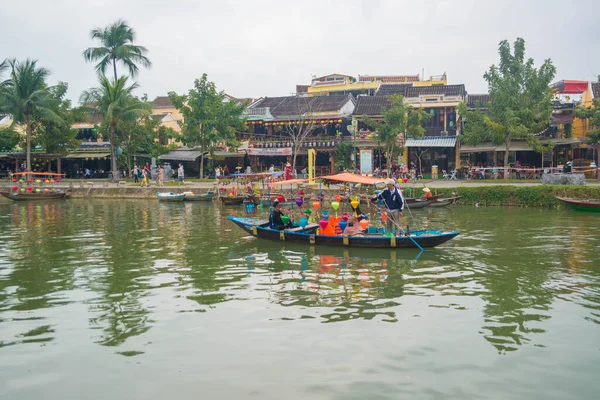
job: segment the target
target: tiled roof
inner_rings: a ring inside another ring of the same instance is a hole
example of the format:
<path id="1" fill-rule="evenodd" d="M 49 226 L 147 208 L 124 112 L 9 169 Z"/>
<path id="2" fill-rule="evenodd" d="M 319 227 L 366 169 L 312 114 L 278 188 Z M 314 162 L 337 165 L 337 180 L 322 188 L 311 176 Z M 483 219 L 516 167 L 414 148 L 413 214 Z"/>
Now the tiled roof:
<path id="1" fill-rule="evenodd" d="M 456 137 L 427 137 L 427 136 L 419 139 L 407 138 L 405 145 L 407 147 L 455 147 L 456 143 Z"/>
<path id="2" fill-rule="evenodd" d="M 412 84 L 382 84 L 377 92 L 377 95 L 384 95 L 386 96 L 396 94 L 400 94 L 405 95 L 408 88 L 412 86 Z"/>
<path id="3" fill-rule="evenodd" d="M 600 98 L 600 82 L 598 83 L 593 83 L 591 84 L 592 88 L 592 91 L 594 99 L 599 98 Z"/>
<path id="4" fill-rule="evenodd" d="M 152 103 L 152 108 L 172 108 L 174 107 L 171 102 L 168 96 L 158 96 Z"/>
<path id="5" fill-rule="evenodd" d="M 468 94 L 467 99 L 467 103 L 468 107 L 473 109 L 476 108 L 483 108 L 487 106 L 485 105 L 491 101 L 489 94 Z"/>
<path id="6" fill-rule="evenodd" d="M 422 95 L 435 95 L 458 96 L 465 96 L 466 93 L 464 84 L 457 85 L 452 85 L 430 86 L 410 87 L 407 89 L 406 96 L 411 98 L 418 97 Z"/>
<path id="7" fill-rule="evenodd" d="M 252 107 L 259 107 L 264 108 L 269 107 L 271 114 L 275 117 L 290 117 L 297 116 L 307 111 L 314 112 L 339 111 L 348 101 L 352 101 L 352 96 L 326 96 L 304 97 L 288 96 L 286 97 L 267 97 L 257 103 Z"/>
<path id="8" fill-rule="evenodd" d="M 388 96 L 377 96 L 359 96 L 357 100 L 357 104 L 353 113 L 353 115 L 358 116 L 362 115 L 373 116 L 382 115 L 384 109 L 390 106 Z"/>
<path id="9" fill-rule="evenodd" d="M 167 117 L 168 113 L 156 113 L 158 114 L 153 114 L 149 117 L 151 117 L 151 119 L 157 119 L 162 120 L 166 115 Z"/>
<path id="10" fill-rule="evenodd" d="M 359 82 L 364 82 L 379 81 L 383 83 L 404 83 L 415 82 L 419 81 L 419 75 L 408 75 L 374 76 L 365 75 L 361 76 L 359 74 Z"/>

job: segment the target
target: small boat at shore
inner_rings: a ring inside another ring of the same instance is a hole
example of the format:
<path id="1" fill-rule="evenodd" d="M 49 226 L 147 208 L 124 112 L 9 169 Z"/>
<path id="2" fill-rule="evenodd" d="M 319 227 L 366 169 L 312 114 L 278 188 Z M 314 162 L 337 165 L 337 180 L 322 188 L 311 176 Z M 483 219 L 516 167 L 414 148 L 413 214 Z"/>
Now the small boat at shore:
<path id="1" fill-rule="evenodd" d="M 15 191 L 13 192 L 0 192 L 0 196 L 1 195 L 11 200 L 16 201 L 29 201 L 50 200 L 54 200 L 63 199 L 67 198 L 68 194 L 63 191 L 58 192 L 54 191 L 42 192 L 21 192 Z"/>
<path id="2" fill-rule="evenodd" d="M 457 197 L 443 198 L 438 198 L 433 201 L 429 202 L 431 203 L 427 206 L 436 208 L 443 207 L 450 205 L 455 204 L 457 200 L 461 198 L 461 196 L 455 196 Z"/>
<path id="3" fill-rule="evenodd" d="M 557 199 L 566 204 L 573 209 L 581 211 L 600 212 L 600 199 L 587 199 L 565 198 L 556 196 Z"/>
<path id="4" fill-rule="evenodd" d="M 405 207 L 409 208 L 410 209 L 419 209 L 424 208 L 428 206 L 432 203 L 431 199 L 414 199 L 414 201 L 412 202 L 406 202 Z"/>
<path id="5" fill-rule="evenodd" d="M 165 193 L 157 192 L 157 197 L 159 201 L 168 202 L 180 202 L 184 200 L 185 194 L 183 193 L 179 193 L 169 192 Z"/>
<path id="6" fill-rule="evenodd" d="M 343 246 L 350 247 L 375 248 L 432 248 L 448 241 L 457 236 L 459 232 L 451 231 L 440 231 L 430 230 L 412 231 L 403 236 L 388 236 L 380 234 L 366 234 L 359 236 L 333 235 L 332 236 L 316 234 L 319 224 L 309 224 L 304 227 L 299 226 L 283 230 L 276 230 L 269 227 L 269 221 L 253 218 L 246 218 L 227 216 L 229 220 L 246 232 L 260 239 L 265 239 L 275 241 L 283 241 L 313 245 Z"/>
<path id="7" fill-rule="evenodd" d="M 221 196 L 219 198 L 223 204 L 224 205 L 242 205 L 247 197 L 243 196 Z"/>
<path id="8" fill-rule="evenodd" d="M 184 201 L 211 201 L 215 198 L 215 193 L 208 193 L 198 194 L 191 192 L 184 192 Z"/>

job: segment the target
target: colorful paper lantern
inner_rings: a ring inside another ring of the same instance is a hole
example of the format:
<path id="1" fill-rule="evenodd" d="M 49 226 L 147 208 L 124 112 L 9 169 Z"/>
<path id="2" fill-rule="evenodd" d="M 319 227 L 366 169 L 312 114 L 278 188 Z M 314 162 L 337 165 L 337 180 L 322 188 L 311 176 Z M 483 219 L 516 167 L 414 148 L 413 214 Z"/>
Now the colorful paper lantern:
<path id="1" fill-rule="evenodd" d="M 323 211 L 322 213 L 322 217 L 325 218 L 329 218 L 329 212 L 327 211 Z"/>
<path id="2" fill-rule="evenodd" d="M 34 189 L 30 186 L 28 186 L 27 189 L 28 192 L 30 192 Z"/>
<path id="3" fill-rule="evenodd" d="M 338 210 L 340 204 L 338 203 L 340 202 L 335 201 L 331 203 L 331 205 L 334 210 Z"/>
<path id="4" fill-rule="evenodd" d="M 360 225 L 363 230 L 366 230 L 367 229 L 369 225 L 369 221 L 365 219 L 364 219 L 360 221 Z"/>
<path id="5" fill-rule="evenodd" d="M 358 200 L 352 200 L 350 203 L 353 209 L 356 209 L 359 205 L 360 204 Z"/>
<path id="6" fill-rule="evenodd" d="M 18 191 L 19 187 L 17 186 L 13 186 L 12 189 L 14 191 Z"/>
<path id="7" fill-rule="evenodd" d="M 344 232 L 344 231 L 347 226 L 347 221 L 342 219 L 339 223 L 339 226 L 342 232 Z"/>
<path id="8" fill-rule="evenodd" d="M 35 190 L 36 193 L 39 193 L 40 191 L 39 187 L 38 189 L 37 187 Z"/>
<path id="9" fill-rule="evenodd" d="M 346 212 L 345 211 L 342 215 L 342 220 L 344 221 L 348 221 L 349 217 L 349 214 Z"/>
<path id="10" fill-rule="evenodd" d="M 308 222 L 308 218 L 304 217 L 299 220 L 299 224 L 303 229 L 307 226 Z"/>
<path id="11" fill-rule="evenodd" d="M 15 178 L 13 178 L 12 182 L 15 183 L 17 182 L 17 179 Z"/>
<path id="12" fill-rule="evenodd" d="M 297 198 L 296 201 L 297 206 L 300 207 L 302 206 L 303 202 L 302 198 Z"/>
<path id="13" fill-rule="evenodd" d="M 287 225 L 288 224 L 290 219 L 289 216 L 285 215 L 284 214 L 281 218 L 283 223 L 285 224 L 283 225 Z"/>
<path id="14" fill-rule="evenodd" d="M 55 181 L 56 180 L 52 179 L 51 178 L 50 183 L 54 183 Z"/>
<path id="15" fill-rule="evenodd" d="M 321 219 L 319 223 L 321 230 L 325 230 L 328 225 L 328 220 L 326 219 Z"/>
<path id="16" fill-rule="evenodd" d="M 47 180 L 46 178 L 45 183 L 49 183 L 50 182 L 48 178 Z"/>
<path id="17" fill-rule="evenodd" d="M 316 201 L 312 203 L 313 207 L 315 210 L 319 210 L 320 206 L 320 202 Z"/>
<path id="18" fill-rule="evenodd" d="M 278 194 L 277 199 L 280 203 L 283 203 L 285 201 L 285 197 L 283 195 L 279 195 Z"/>
<path id="19" fill-rule="evenodd" d="M 54 182 L 59 183 L 60 182 L 60 178 L 58 178 L 54 180 L 56 181 Z"/>
<path id="20" fill-rule="evenodd" d="M 21 188 L 20 190 L 21 192 L 25 192 L 25 188 Z"/>
<path id="21" fill-rule="evenodd" d="M 340 194 L 336 194 L 335 198 L 337 202 L 339 202 L 343 199 L 342 198 Z"/>
<path id="22" fill-rule="evenodd" d="M 29 183 L 33 182 L 33 179 L 32 178 L 28 178 L 27 182 Z"/>

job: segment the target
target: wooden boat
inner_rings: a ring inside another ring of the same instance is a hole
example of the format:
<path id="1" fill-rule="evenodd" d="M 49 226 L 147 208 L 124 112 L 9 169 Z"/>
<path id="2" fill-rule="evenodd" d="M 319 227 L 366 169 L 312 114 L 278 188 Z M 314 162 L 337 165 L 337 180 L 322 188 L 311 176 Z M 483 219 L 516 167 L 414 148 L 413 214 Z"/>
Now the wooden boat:
<path id="1" fill-rule="evenodd" d="M 210 201 L 214 199 L 215 193 L 196 194 L 192 192 L 184 192 L 184 201 Z"/>
<path id="2" fill-rule="evenodd" d="M 407 202 L 404 207 L 408 207 L 410 209 L 419 209 L 424 208 L 428 206 L 432 203 L 431 199 L 413 199 L 416 201 L 412 202 Z"/>
<path id="3" fill-rule="evenodd" d="M 306 244 L 371 248 L 420 248 L 429 248 L 437 246 L 457 236 L 459 232 L 430 230 L 424 231 L 411 231 L 409 236 L 386 236 L 379 234 L 367 234 L 363 236 L 345 236 L 341 235 L 331 236 L 314 234 L 319 225 L 315 224 L 308 225 L 304 228 L 297 227 L 281 231 L 269 228 L 269 221 L 253 218 L 244 218 L 228 216 L 229 220 L 246 232 L 258 238 L 276 241 L 282 241 Z"/>
<path id="4" fill-rule="evenodd" d="M 225 205 L 242 205 L 246 197 L 244 196 L 232 196 L 234 197 L 221 196 L 220 199 L 224 206 Z"/>
<path id="5" fill-rule="evenodd" d="M 404 199 L 406 204 L 410 205 L 413 203 L 418 202 L 424 199 L 425 198 L 415 198 L 405 197 Z M 437 194 L 439 195 L 435 195 L 428 199 L 426 200 L 436 200 L 442 198 L 444 194 Z"/>
<path id="6" fill-rule="evenodd" d="M 557 199 L 566 204 L 570 207 L 576 210 L 583 211 L 600 212 L 600 200 L 596 199 L 584 199 L 568 198 L 564 198 L 556 196 Z"/>
<path id="7" fill-rule="evenodd" d="M 53 191 L 43 192 L 18 192 L 0 192 L 1 195 L 11 200 L 18 201 L 28 201 L 51 200 L 64 199 L 68 196 L 67 192 L 62 191 L 60 192 Z"/>
<path id="8" fill-rule="evenodd" d="M 183 193 L 177 193 L 171 192 L 163 193 L 157 192 L 157 197 L 159 201 L 170 202 L 180 202 L 184 200 L 185 194 Z"/>
<path id="9" fill-rule="evenodd" d="M 445 198 L 439 198 L 431 202 L 428 206 L 431 207 L 444 207 L 453 204 L 455 204 L 457 200 L 461 198 L 461 196 L 455 196 L 457 197 Z"/>

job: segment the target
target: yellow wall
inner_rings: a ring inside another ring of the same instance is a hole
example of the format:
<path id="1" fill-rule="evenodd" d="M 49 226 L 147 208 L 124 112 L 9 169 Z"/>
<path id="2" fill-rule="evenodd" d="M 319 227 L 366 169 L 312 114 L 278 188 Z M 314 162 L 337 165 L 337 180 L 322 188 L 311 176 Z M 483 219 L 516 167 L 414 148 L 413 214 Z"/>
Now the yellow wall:
<path id="1" fill-rule="evenodd" d="M 441 76 L 435 77 L 431 77 L 427 80 L 413 82 L 413 86 L 419 86 L 417 87 L 428 86 L 443 86 L 447 85 L 447 76 L 448 75 L 444 74 Z"/>
<path id="2" fill-rule="evenodd" d="M 183 118 L 179 110 L 173 107 L 169 107 L 171 108 L 152 108 L 152 114 L 158 114 L 169 113 L 179 122 L 183 120 Z"/>
<path id="3" fill-rule="evenodd" d="M 308 86 L 308 92 L 309 96 L 317 94 L 329 94 L 329 92 L 350 91 L 356 91 L 363 90 L 376 89 L 380 87 L 381 82 L 367 82 L 345 83 L 341 82 L 343 83 L 336 84 L 313 86 Z"/>

